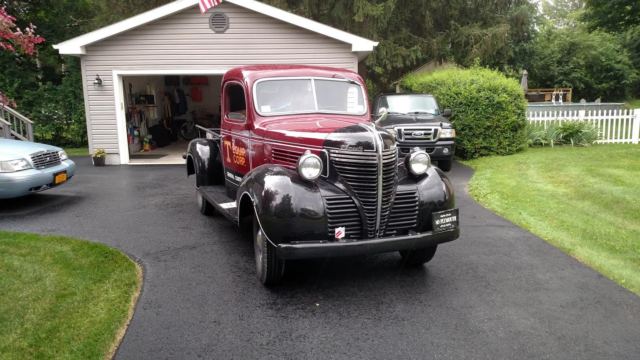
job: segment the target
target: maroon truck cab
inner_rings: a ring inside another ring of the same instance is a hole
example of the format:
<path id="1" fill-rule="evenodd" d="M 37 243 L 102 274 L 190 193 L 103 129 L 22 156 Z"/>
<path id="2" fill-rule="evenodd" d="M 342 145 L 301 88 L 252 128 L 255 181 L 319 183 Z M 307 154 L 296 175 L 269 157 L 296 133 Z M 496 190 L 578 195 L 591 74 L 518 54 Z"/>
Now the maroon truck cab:
<path id="1" fill-rule="evenodd" d="M 218 211 L 253 235 L 258 278 L 266 285 L 277 283 L 283 275 L 286 259 L 345 256 L 393 251 L 400 251 L 405 265 L 422 265 L 433 257 L 438 244 L 456 239 L 458 235 L 458 216 L 451 184 L 441 171 L 431 165 L 428 154 L 416 148 L 399 164 L 395 135 L 371 123 L 368 98 L 362 78 L 353 72 L 331 68 L 283 65 L 236 67 L 225 74 L 222 84 L 222 120 L 220 129 L 202 129 L 206 136 L 192 141 L 187 152 L 187 173 L 196 176 L 197 197 L 201 212 L 208 215 Z"/>

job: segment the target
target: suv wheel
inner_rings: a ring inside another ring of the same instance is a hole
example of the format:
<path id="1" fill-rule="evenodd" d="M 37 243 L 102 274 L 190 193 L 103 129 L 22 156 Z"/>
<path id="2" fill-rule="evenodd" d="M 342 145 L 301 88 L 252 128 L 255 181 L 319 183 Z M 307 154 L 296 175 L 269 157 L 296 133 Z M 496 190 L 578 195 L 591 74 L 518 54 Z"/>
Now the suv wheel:
<path id="1" fill-rule="evenodd" d="M 253 217 L 253 232 L 254 252 L 257 274 L 259 281 L 266 286 L 272 286 L 279 283 L 284 273 L 285 261 L 278 258 L 275 246 L 268 241 L 257 219 L 257 215 Z"/>
<path id="2" fill-rule="evenodd" d="M 447 172 L 451 170 L 452 166 L 452 160 L 442 160 L 438 161 L 438 167 L 443 171 Z"/>
<path id="3" fill-rule="evenodd" d="M 402 264 L 407 267 L 419 267 L 433 259 L 437 249 L 437 245 L 431 247 L 413 250 L 409 250 L 399 251 L 402 258 Z"/>

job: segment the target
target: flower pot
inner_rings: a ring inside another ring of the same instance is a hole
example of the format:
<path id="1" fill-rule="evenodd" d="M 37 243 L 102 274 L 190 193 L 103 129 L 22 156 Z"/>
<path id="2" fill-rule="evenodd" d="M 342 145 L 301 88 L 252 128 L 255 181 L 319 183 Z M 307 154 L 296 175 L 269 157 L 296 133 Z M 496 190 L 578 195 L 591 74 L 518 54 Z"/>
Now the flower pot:
<path id="1" fill-rule="evenodd" d="M 94 167 L 95 166 L 105 166 L 105 163 L 106 157 L 92 157 Z"/>

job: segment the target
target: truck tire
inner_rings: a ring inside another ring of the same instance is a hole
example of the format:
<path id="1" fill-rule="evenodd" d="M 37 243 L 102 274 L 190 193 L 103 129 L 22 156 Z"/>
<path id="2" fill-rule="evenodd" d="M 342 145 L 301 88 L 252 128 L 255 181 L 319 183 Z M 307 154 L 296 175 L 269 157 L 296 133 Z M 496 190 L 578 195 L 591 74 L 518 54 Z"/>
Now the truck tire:
<path id="1" fill-rule="evenodd" d="M 203 197 L 199 190 L 196 190 L 197 203 L 201 214 L 202 214 L 206 216 L 210 216 L 214 215 L 215 211 L 214 207 Z"/>
<path id="2" fill-rule="evenodd" d="M 419 267 L 433 259 L 437 249 L 437 245 L 430 247 L 421 249 L 400 251 L 400 254 L 402 258 L 402 262 L 403 266 L 408 267 Z"/>
<path id="3" fill-rule="evenodd" d="M 452 166 L 452 160 L 441 160 L 439 161 L 438 162 L 438 166 L 441 170 L 445 172 L 449 172 L 451 170 Z"/>
<path id="4" fill-rule="evenodd" d="M 270 243 L 265 236 L 257 219 L 257 214 L 253 218 L 253 234 L 254 252 L 257 274 L 259 280 L 263 285 L 268 287 L 278 284 L 284 275 L 284 268 L 285 264 L 284 260 L 279 259 L 277 255 L 275 246 Z"/>

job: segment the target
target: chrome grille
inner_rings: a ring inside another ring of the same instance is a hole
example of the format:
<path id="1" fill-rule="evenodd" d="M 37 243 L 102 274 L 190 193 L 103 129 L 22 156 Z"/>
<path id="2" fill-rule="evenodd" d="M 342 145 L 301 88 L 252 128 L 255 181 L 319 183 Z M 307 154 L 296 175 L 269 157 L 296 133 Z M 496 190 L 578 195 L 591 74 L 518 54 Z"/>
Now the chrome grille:
<path id="1" fill-rule="evenodd" d="M 31 154 L 31 160 L 35 169 L 42 169 L 51 167 L 56 166 L 61 164 L 61 161 L 58 152 L 54 151 L 50 151 L 46 152 L 43 152 Z"/>
<path id="2" fill-rule="evenodd" d="M 418 194 L 414 191 L 406 191 L 402 192 L 397 192 L 395 198 L 387 225 L 385 235 L 389 236 L 396 235 L 402 235 L 417 226 L 418 208 Z"/>
<path id="3" fill-rule="evenodd" d="M 342 181 L 356 196 L 362 206 L 366 220 L 365 228 L 367 237 L 372 238 L 384 232 L 384 228 L 389 216 L 391 202 L 393 198 L 395 188 L 396 176 L 397 153 L 395 149 L 382 152 L 382 182 L 381 187 L 382 193 L 378 195 L 379 177 L 379 166 L 378 154 L 373 152 L 361 152 L 334 150 L 330 151 L 331 161 Z M 378 210 L 378 197 L 381 197 L 380 229 L 376 229 Z"/>
<path id="4" fill-rule="evenodd" d="M 438 132 L 438 128 L 430 127 L 426 128 L 420 127 L 422 128 L 397 128 L 396 131 L 398 132 L 399 140 L 402 141 L 432 141 L 436 139 Z"/>
<path id="5" fill-rule="evenodd" d="M 335 240 L 335 229 L 339 227 L 345 227 L 345 238 L 351 240 L 356 240 L 360 238 L 362 233 L 362 227 L 360 214 L 355 203 L 351 197 L 346 195 L 342 196 L 333 196 L 325 198 L 328 223 L 328 236 L 329 240 Z"/>

